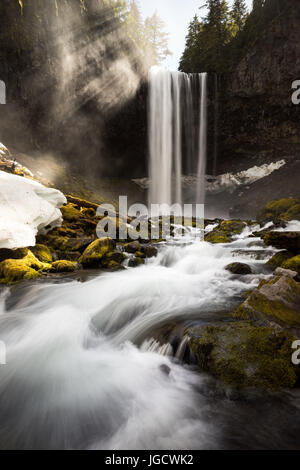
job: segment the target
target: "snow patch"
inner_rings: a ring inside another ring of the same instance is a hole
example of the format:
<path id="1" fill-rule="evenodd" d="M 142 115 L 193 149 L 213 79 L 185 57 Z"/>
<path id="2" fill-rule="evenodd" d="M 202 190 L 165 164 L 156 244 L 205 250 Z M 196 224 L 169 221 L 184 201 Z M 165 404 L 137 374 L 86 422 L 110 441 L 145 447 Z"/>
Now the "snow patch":
<path id="1" fill-rule="evenodd" d="M 62 215 L 59 208 L 67 202 L 65 197 L 60 191 L 51 188 L 47 188 L 39 183 L 26 178 L 0 171 L 0 248 L 6 248 L 13 249 L 31 246 L 34 246 L 36 242 L 35 238 L 38 233 L 44 233 L 53 228 L 61 225 L 62 221 Z"/>
<path id="2" fill-rule="evenodd" d="M 244 171 L 235 174 L 231 173 L 227 173 L 216 177 L 207 175 L 206 178 L 206 191 L 209 193 L 219 193 L 228 190 L 233 192 L 238 187 L 244 185 L 249 185 L 273 173 L 274 171 L 279 169 L 286 164 L 286 160 L 279 160 L 281 161 L 274 162 L 260 166 L 255 166 Z M 183 188 L 188 188 L 197 184 L 197 176 L 190 175 L 188 176 L 182 176 L 182 184 Z M 150 185 L 150 178 L 141 178 L 131 180 L 143 189 L 148 189 Z"/>

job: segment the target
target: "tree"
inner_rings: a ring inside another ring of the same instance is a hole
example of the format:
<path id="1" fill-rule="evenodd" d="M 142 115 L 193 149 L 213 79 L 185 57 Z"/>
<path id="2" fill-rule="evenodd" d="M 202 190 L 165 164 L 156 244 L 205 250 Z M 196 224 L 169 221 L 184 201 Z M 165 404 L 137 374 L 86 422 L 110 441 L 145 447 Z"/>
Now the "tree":
<path id="1" fill-rule="evenodd" d="M 237 27 L 239 32 L 240 31 L 241 31 L 245 24 L 248 14 L 247 8 L 244 0 L 234 0 L 231 15 L 234 23 Z"/>
<path id="2" fill-rule="evenodd" d="M 193 72 L 195 68 L 197 60 L 197 56 L 200 54 L 199 47 L 199 41 L 200 33 L 202 26 L 196 14 L 191 22 L 190 22 L 187 36 L 186 37 L 186 41 L 185 50 L 181 58 L 180 63 L 180 70 L 188 70 L 191 72 Z"/>
<path id="3" fill-rule="evenodd" d="M 168 48 L 168 34 L 164 31 L 165 25 L 158 15 L 157 11 L 150 17 L 146 18 L 145 23 L 144 32 L 146 44 L 148 59 L 151 65 L 157 65 L 162 63 L 171 52 Z"/>

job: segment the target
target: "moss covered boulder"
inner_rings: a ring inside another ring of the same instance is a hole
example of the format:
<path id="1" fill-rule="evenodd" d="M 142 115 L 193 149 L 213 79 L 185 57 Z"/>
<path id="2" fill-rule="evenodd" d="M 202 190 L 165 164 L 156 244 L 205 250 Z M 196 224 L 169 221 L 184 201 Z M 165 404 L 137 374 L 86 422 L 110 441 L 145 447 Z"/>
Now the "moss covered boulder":
<path id="1" fill-rule="evenodd" d="M 82 256 L 80 257 L 79 262 L 85 267 L 97 267 L 101 266 L 101 262 L 104 257 L 109 253 L 114 252 L 116 244 L 114 240 L 108 237 L 104 237 L 106 238 L 101 238 L 96 240 L 89 245 L 85 250 Z"/>
<path id="2" fill-rule="evenodd" d="M 249 297 L 246 300 L 236 311 L 233 315 L 237 318 L 257 320 L 264 320 L 267 322 L 275 322 L 283 328 L 300 328 L 300 284 L 293 279 L 287 276 L 278 276 L 269 281 L 262 281 L 259 287 L 250 293 Z"/>
<path id="3" fill-rule="evenodd" d="M 282 267 L 285 269 L 291 270 L 292 271 L 296 271 L 299 275 L 300 273 L 300 255 L 298 255 L 296 256 L 291 258 L 283 263 Z"/>
<path id="4" fill-rule="evenodd" d="M 236 262 L 237 263 L 232 263 L 227 266 L 226 267 L 225 269 L 233 274 L 242 275 L 247 275 L 252 274 L 252 270 L 250 266 L 244 263 L 240 263 Z"/>
<path id="5" fill-rule="evenodd" d="M 61 210 L 64 220 L 68 221 L 69 222 L 77 221 L 80 218 L 81 214 L 80 210 L 78 210 L 74 204 L 70 203 L 68 203 L 68 204 L 62 207 Z"/>
<path id="6" fill-rule="evenodd" d="M 272 232 L 262 234 L 262 237 L 266 245 L 275 247 L 276 248 L 286 250 L 296 254 L 300 253 L 300 232 L 282 232 L 270 231 Z"/>
<path id="7" fill-rule="evenodd" d="M 267 263 L 268 264 L 266 265 L 275 270 L 276 268 L 281 267 L 282 267 L 285 262 L 286 261 L 292 257 L 293 257 L 293 253 L 286 250 L 276 253 Z"/>
<path id="8" fill-rule="evenodd" d="M 52 265 L 51 272 L 54 273 L 68 273 L 73 272 L 79 269 L 80 267 L 80 265 L 78 263 L 69 261 L 67 260 L 61 260 L 59 261 L 55 261 Z"/>
<path id="9" fill-rule="evenodd" d="M 52 254 L 49 248 L 45 245 L 41 244 L 37 244 L 37 245 L 31 248 L 31 252 L 42 262 L 47 263 L 52 263 L 53 259 Z"/>
<path id="10" fill-rule="evenodd" d="M 143 258 L 139 257 L 135 257 L 129 260 L 129 267 L 137 267 L 142 265 L 146 262 L 145 261 Z"/>
<path id="11" fill-rule="evenodd" d="M 283 198 L 283 199 L 272 201 L 264 208 L 258 213 L 257 218 L 258 222 L 263 225 L 271 221 L 275 223 L 282 223 L 294 220 L 300 220 L 300 198 Z"/>
<path id="12" fill-rule="evenodd" d="M 205 235 L 205 241 L 212 243 L 230 243 L 235 235 L 241 234 L 247 225 L 247 223 L 243 221 L 239 220 L 226 220 L 221 222 L 219 226 L 212 231 Z"/>
<path id="13" fill-rule="evenodd" d="M 42 262 L 36 258 L 30 250 L 26 250 L 26 254 L 23 258 L 19 259 L 8 259 L 0 263 L 0 282 L 4 284 L 12 284 L 23 280 L 34 279 L 40 276 L 41 272 L 49 272 L 51 269 L 51 264 Z"/>
<path id="14" fill-rule="evenodd" d="M 257 388 L 269 390 L 276 390 L 282 388 L 291 388 L 295 386 L 299 372 L 298 368 L 291 363 L 292 345 L 295 338 L 289 333 L 277 332 L 272 328 L 255 326 L 246 321 L 230 323 L 222 323 L 189 329 L 187 333 L 189 340 L 189 346 L 194 354 L 201 369 L 212 374 L 220 379 L 223 383 L 236 388 Z"/>

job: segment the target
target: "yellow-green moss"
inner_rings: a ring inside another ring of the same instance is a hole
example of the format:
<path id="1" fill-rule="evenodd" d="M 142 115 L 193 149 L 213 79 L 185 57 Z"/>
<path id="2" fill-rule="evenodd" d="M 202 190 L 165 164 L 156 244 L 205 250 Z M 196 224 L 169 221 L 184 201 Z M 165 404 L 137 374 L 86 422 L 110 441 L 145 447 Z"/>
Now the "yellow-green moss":
<path id="1" fill-rule="evenodd" d="M 277 253 L 267 262 L 267 265 L 271 267 L 273 269 L 275 269 L 279 267 L 283 267 L 283 263 L 292 257 L 293 257 L 293 254 L 290 252 L 286 251 L 282 251 Z"/>
<path id="2" fill-rule="evenodd" d="M 257 218 L 258 222 L 265 223 L 271 221 L 275 222 L 282 221 L 300 220 L 300 202 L 298 198 L 283 198 L 283 199 L 271 201 L 269 204 L 258 213 Z"/>
<path id="3" fill-rule="evenodd" d="M 51 270 L 51 264 L 40 262 L 29 249 L 26 256 L 21 259 L 9 259 L 4 261 L 0 263 L 0 282 L 6 284 L 11 284 L 23 280 L 34 279 L 39 277 L 39 273 L 43 271 L 46 272 Z"/>
<path id="4" fill-rule="evenodd" d="M 290 269 L 290 270 L 298 272 L 299 275 L 300 273 L 300 255 L 298 255 L 284 262 L 282 266 L 285 269 Z"/>
<path id="5" fill-rule="evenodd" d="M 42 262 L 47 263 L 52 263 L 53 258 L 50 250 L 46 245 L 41 244 L 37 244 L 37 245 L 31 248 L 32 253 Z"/>
<path id="6" fill-rule="evenodd" d="M 99 266 L 103 257 L 115 249 L 115 241 L 108 237 L 102 238 L 96 240 L 89 245 L 84 252 L 79 261 L 85 266 Z"/>
<path id="7" fill-rule="evenodd" d="M 263 389 L 274 390 L 282 387 L 291 388 L 296 385 L 298 369 L 291 362 L 291 347 L 295 338 L 288 333 L 278 333 L 271 328 L 253 326 L 249 321 L 231 323 L 211 325 L 200 328 L 195 328 L 189 331 L 189 344 L 201 368 L 221 379 L 224 383 L 234 387 L 241 388 L 255 387 Z"/>
<path id="8" fill-rule="evenodd" d="M 220 243 L 229 243 L 231 242 L 231 238 L 230 237 L 227 233 L 214 230 L 206 235 L 205 236 L 205 241 L 211 243 L 215 244 Z"/>
<path id="9" fill-rule="evenodd" d="M 68 204 L 62 207 L 61 210 L 64 220 L 72 222 L 72 221 L 76 221 L 80 218 L 81 214 L 81 212 L 77 209 L 76 208 L 74 204 L 70 203 L 68 203 Z"/>
<path id="10" fill-rule="evenodd" d="M 76 271 L 79 267 L 79 265 L 78 263 L 65 260 L 59 260 L 61 261 L 57 261 L 52 264 L 51 272 L 60 273 L 65 273 L 72 272 Z"/>

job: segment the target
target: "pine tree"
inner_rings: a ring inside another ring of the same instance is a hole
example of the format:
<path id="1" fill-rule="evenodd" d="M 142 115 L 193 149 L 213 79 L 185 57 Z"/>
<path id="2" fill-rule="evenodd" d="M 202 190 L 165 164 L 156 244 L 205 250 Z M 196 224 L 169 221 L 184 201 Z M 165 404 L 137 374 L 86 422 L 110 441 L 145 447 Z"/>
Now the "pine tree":
<path id="1" fill-rule="evenodd" d="M 244 0 L 234 0 L 234 1 L 231 14 L 234 23 L 237 27 L 239 32 L 244 27 L 248 14 L 246 5 Z"/>
<path id="2" fill-rule="evenodd" d="M 168 34 L 164 30 L 165 24 L 158 15 L 157 11 L 150 17 L 146 18 L 145 23 L 144 33 L 147 46 L 147 53 L 150 64 L 155 65 L 161 64 L 165 60 L 168 55 L 172 55 L 168 48 Z"/>

